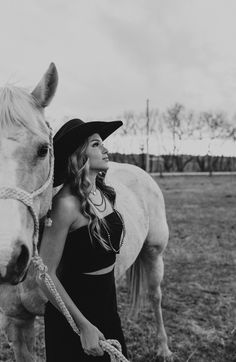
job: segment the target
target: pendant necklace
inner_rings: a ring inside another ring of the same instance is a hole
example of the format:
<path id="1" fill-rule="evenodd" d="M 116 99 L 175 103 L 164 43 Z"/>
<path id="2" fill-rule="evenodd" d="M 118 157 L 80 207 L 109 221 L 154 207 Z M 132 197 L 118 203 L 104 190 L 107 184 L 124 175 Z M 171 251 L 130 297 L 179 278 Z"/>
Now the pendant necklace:
<path id="1" fill-rule="evenodd" d="M 93 202 L 89 196 L 89 199 L 90 201 L 95 208 L 101 213 L 105 211 L 106 209 L 106 200 L 102 192 L 100 191 L 101 198 L 101 202 L 98 204 Z"/>
<path id="2" fill-rule="evenodd" d="M 93 187 L 95 187 L 94 191 L 92 187 L 92 191 L 91 189 L 90 194 L 94 195 L 95 197 L 97 190 L 96 186 Z"/>

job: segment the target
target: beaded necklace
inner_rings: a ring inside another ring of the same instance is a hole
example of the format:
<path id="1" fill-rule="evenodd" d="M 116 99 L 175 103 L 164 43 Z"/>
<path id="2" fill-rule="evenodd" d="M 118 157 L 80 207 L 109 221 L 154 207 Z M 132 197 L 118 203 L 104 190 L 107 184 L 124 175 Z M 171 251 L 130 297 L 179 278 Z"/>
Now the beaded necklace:
<path id="1" fill-rule="evenodd" d="M 104 223 L 103 225 L 107 235 L 108 239 L 108 243 L 112 251 L 117 254 L 120 250 L 124 242 L 124 238 L 126 233 L 126 231 L 123 219 L 120 213 L 114 208 L 113 209 L 113 210 L 116 214 L 120 220 L 122 225 L 122 231 L 121 235 L 119 248 L 117 249 L 114 248 L 111 242 L 111 239 L 110 234 L 106 225 Z"/>

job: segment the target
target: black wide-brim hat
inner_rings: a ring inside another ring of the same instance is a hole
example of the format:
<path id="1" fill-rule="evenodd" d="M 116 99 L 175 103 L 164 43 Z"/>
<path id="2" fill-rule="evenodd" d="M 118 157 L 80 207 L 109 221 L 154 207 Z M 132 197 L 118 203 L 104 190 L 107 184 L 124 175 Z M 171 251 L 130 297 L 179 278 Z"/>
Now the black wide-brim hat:
<path id="1" fill-rule="evenodd" d="M 102 140 L 105 139 L 123 124 L 122 121 L 112 121 L 108 122 L 100 121 L 86 122 L 86 123 L 79 119 L 72 119 L 63 125 L 57 132 L 54 136 L 53 140 L 54 154 L 55 159 L 54 164 L 54 187 L 61 185 L 65 179 L 67 168 L 68 159 L 85 140 L 90 136 L 95 133 L 99 134 Z"/>

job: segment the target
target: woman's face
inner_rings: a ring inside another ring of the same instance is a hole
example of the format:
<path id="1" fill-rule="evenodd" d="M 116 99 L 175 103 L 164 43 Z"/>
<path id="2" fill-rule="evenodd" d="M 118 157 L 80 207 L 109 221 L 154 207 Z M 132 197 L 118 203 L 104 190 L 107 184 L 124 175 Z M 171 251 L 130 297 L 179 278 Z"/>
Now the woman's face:
<path id="1" fill-rule="evenodd" d="M 106 171 L 108 168 L 108 160 L 109 162 L 108 155 L 108 150 L 104 147 L 103 142 L 99 134 L 95 133 L 88 138 L 88 145 L 86 150 L 86 154 L 89 159 L 89 166 L 91 171 Z"/>

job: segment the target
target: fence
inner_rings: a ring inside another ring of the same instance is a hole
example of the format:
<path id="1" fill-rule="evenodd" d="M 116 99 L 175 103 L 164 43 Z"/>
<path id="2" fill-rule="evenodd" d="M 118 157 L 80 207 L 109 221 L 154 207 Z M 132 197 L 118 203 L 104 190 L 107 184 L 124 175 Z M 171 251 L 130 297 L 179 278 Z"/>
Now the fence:
<path id="1" fill-rule="evenodd" d="M 179 155 L 172 155 L 171 154 L 158 156 L 154 155 L 149 155 L 149 169 L 152 173 L 156 172 L 160 173 L 165 172 L 228 172 L 236 171 L 236 157 L 216 156 L 204 155 L 206 156 Z M 125 163 L 129 163 L 134 164 L 144 169 L 146 168 L 146 153 L 136 154 L 129 154 L 111 153 L 109 156 L 111 160 L 118 162 Z"/>

